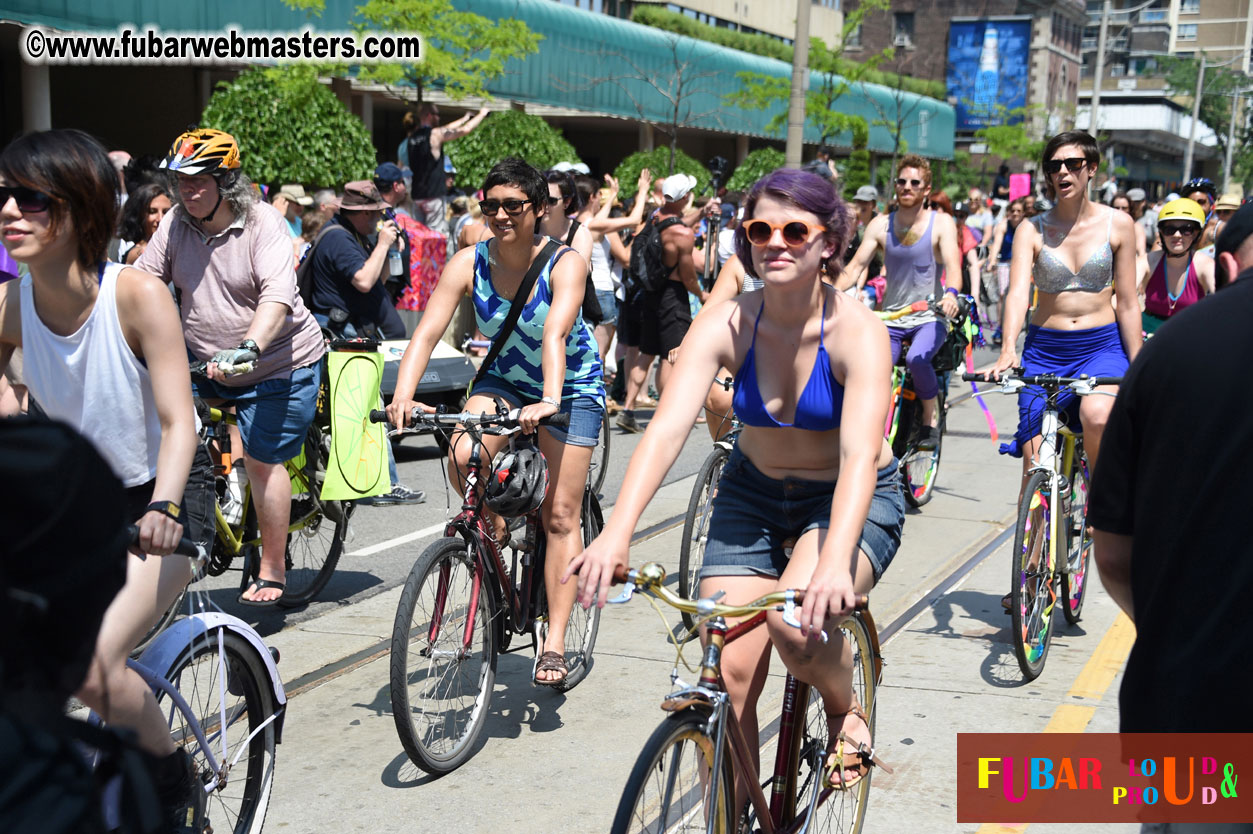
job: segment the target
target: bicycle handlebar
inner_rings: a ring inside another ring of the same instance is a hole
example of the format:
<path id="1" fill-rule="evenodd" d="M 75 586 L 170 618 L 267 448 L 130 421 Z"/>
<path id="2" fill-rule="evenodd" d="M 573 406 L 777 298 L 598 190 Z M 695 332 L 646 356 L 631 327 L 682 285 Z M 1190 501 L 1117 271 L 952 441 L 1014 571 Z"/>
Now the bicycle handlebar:
<path id="1" fill-rule="evenodd" d="M 715 377 L 713 384 L 719 386 L 727 391 L 732 391 L 734 387 L 734 379 L 731 375 L 724 378 L 719 378 Z"/>
<path id="2" fill-rule="evenodd" d="M 1001 393 L 1012 393 L 1028 385 L 1034 385 L 1050 390 L 1057 390 L 1067 386 L 1079 394 L 1095 393 L 1094 388 L 1105 385 L 1116 386 L 1121 384 L 1123 377 L 1093 377 L 1083 376 L 1076 378 L 1061 377 L 1053 374 L 1023 375 L 1020 367 L 1012 374 L 1006 375 L 999 380 L 993 379 L 986 373 L 964 373 L 960 376 L 963 381 L 999 383 Z"/>
<path id="3" fill-rule="evenodd" d="M 199 560 L 207 560 L 207 554 L 203 545 L 194 541 L 184 535 L 180 540 L 172 554 L 179 555 Z M 137 525 L 132 524 L 127 527 L 127 536 L 130 545 L 137 545 L 139 538 L 139 529 Z"/>
<path id="4" fill-rule="evenodd" d="M 644 591 L 680 611 L 706 618 L 718 616 L 732 618 L 750 616 L 772 609 L 784 612 L 784 621 L 796 627 L 800 626 L 792 609 L 804 600 L 805 590 L 791 589 L 773 592 L 748 603 L 739 605 L 728 605 L 718 602 L 722 592 L 713 597 L 693 600 L 683 598 L 664 586 L 665 570 L 659 563 L 649 562 L 637 569 L 622 565 L 615 570 L 612 584 L 625 584 L 626 588 L 621 596 L 610 600 L 611 604 L 628 602 L 635 590 Z M 865 594 L 856 596 L 855 610 L 861 611 L 868 608 L 869 598 Z"/>
<path id="5" fill-rule="evenodd" d="M 453 413 L 427 413 L 415 408 L 410 415 L 413 425 L 422 424 L 432 427 L 454 427 L 459 424 L 483 428 L 490 427 L 499 427 L 505 429 L 516 429 L 520 425 L 518 421 L 520 409 L 513 409 L 503 415 L 497 414 L 461 412 Z M 564 428 L 569 427 L 570 415 L 566 413 L 557 413 L 541 419 L 540 425 Z M 389 421 L 386 412 L 382 410 L 371 410 L 369 418 L 372 423 L 380 423 Z"/>
<path id="6" fill-rule="evenodd" d="M 217 366 L 220 372 L 226 376 L 235 376 L 249 373 L 253 371 L 255 367 L 255 363 L 249 362 L 236 365 L 218 364 Z M 207 370 L 208 360 L 192 362 L 189 367 L 190 373 L 207 377 Z"/>

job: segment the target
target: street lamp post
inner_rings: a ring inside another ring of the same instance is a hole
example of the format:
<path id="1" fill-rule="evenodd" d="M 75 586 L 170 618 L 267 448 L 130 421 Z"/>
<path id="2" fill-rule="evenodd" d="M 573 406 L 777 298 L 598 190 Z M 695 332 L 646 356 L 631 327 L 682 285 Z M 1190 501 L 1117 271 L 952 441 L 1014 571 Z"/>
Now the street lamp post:
<path id="1" fill-rule="evenodd" d="M 1104 0 L 1100 22 L 1090 114 L 1090 131 L 1093 137 L 1099 136 L 1099 113 L 1107 34 L 1110 11 L 1110 0 Z"/>
<path id="2" fill-rule="evenodd" d="M 806 94 L 808 87 L 808 60 L 810 9 L 813 0 L 797 0 L 796 10 L 796 29 L 794 43 L 791 89 L 785 150 L 785 166 L 791 168 L 800 168 L 803 148 L 803 133 L 806 120 Z"/>

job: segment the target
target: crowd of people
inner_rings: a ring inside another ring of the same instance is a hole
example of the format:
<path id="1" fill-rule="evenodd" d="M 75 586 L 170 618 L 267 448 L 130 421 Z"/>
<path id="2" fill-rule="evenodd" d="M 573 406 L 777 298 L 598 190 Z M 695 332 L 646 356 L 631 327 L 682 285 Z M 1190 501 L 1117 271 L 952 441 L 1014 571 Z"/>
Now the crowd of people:
<path id="1" fill-rule="evenodd" d="M 259 573 L 238 601 L 267 607 L 281 600 L 292 485 L 283 464 L 298 453 L 315 412 L 327 337 L 408 339 L 388 415 L 397 427 L 407 424 L 431 353 L 465 303 L 491 349 L 469 394 L 468 411 L 489 411 L 500 399 L 517 409 L 548 474 L 518 488 L 535 491 L 547 537 L 548 628 L 534 683 L 556 685 L 565 677 L 564 631 L 574 604 L 603 604 L 613 570 L 625 564 L 633 530 L 693 427 L 707 413 L 710 433 L 720 438 L 733 411 L 743 425 L 714 502 L 700 590 L 746 601 L 778 588 L 807 588 L 798 632 L 772 614 L 768 628 L 726 647 L 722 669 L 742 727 L 753 736 L 769 640 L 793 674 L 822 692 L 832 733 L 826 785 L 847 790 L 876 763 L 870 721 L 848 690 L 848 652 L 810 639 L 878 582 L 899 548 L 905 519 L 898 464 L 883 436 L 892 366 L 901 356 L 912 372 L 923 409 L 923 447 L 936 441 L 938 379 L 932 365 L 962 295 L 996 297 L 1001 348 L 990 372 L 1054 373 L 1137 378 L 1135 407 L 1100 396 L 1069 404 L 1096 472 L 1097 527 L 1111 532 L 1096 551 L 1119 602 L 1141 620 L 1161 596 L 1125 579 L 1134 553 L 1123 540 L 1146 528 L 1097 459 L 1109 438 L 1122 470 L 1140 461 L 1127 434 L 1156 396 L 1134 363 L 1147 333 L 1200 301 L 1246 267 L 1250 212 L 1199 180 L 1154 210 L 1139 190 L 1091 199 L 1101 155 L 1093 137 L 1074 130 L 1051 138 L 1041 160 L 1045 200 L 1007 199 L 998 176 L 989 199 L 976 189 L 957 202 L 933 190 L 930 163 L 913 153 L 898 160 L 889 210 L 868 183 L 846 204 L 829 158 L 803 171 L 775 170 L 742 194 L 697 195 L 694 176 L 640 174 L 633 198 L 620 204 L 620 183 L 566 166 L 543 172 L 513 157 L 497 163 L 473 196 L 450 198 L 446 146 L 481 122 L 484 111 L 440 127 L 436 107 L 414 113 L 397 155 L 366 178 L 309 196 L 299 184 L 280 185 L 266 197 L 247 176 L 233 137 L 208 128 L 183 133 L 148 171 L 75 130 L 24 135 L 0 153 L 0 230 L 21 277 L 0 285 L 0 370 L 21 350 L 20 382 L 45 413 L 85 433 L 127 488 L 127 515 L 141 530 L 124 586 L 106 615 L 79 697 L 114 725 L 130 728 L 155 762 L 157 784 L 173 820 L 202 800 L 143 680 L 125 666 L 126 655 L 190 578 L 187 559 L 167 555 L 184 531 L 205 540 L 212 525 L 213 475 L 192 398 L 235 404 L 243 470 L 252 486 L 262 543 Z M 614 412 L 622 431 L 643 432 L 604 532 L 585 549 L 579 528 L 583 484 L 605 420 Z M 1019 400 L 1019 428 L 1004 451 L 1029 462 L 1039 442 L 1040 399 L 1028 389 Z M 374 503 L 413 504 L 423 496 L 400 483 L 392 459 L 391 490 Z M 396 308 L 421 283 L 421 316 L 411 335 Z M 899 309 L 922 300 L 932 306 L 885 325 L 867 308 Z M 659 402 L 649 422 L 639 416 L 653 364 Z M 464 471 L 471 444 L 463 438 L 449 449 L 449 472 Z M 487 454 L 500 452 L 507 438 L 486 437 Z M 539 423 L 560 412 L 570 419 L 560 428 Z M 194 360 L 207 361 L 204 378 L 188 374 Z M 733 377 L 732 391 L 711 381 Z"/>

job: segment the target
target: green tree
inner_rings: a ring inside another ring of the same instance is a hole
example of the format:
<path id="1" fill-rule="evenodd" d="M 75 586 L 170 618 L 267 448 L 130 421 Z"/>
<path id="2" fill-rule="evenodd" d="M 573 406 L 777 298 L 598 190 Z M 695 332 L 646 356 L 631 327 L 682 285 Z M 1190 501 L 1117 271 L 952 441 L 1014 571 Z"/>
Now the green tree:
<path id="1" fill-rule="evenodd" d="M 865 0 L 855 9 L 847 12 L 839 43 L 832 47 L 819 38 L 811 38 L 808 61 L 810 72 L 819 74 L 819 83 L 806 92 L 806 121 L 818 130 L 820 145 L 832 144 L 839 135 L 867 127 L 863 118 L 840 111 L 836 103 L 851 89 L 852 84 L 860 82 L 884 60 L 894 53 L 888 48 L 860 63 L 844 60 L 843 54 L 854 31 L 858 29 L 867 13 L 888 8 L 888 0 Z M 740 72 L 735 75 L 742 85 L 741 89 L 727 96 L 728 103 L 734 106 L 757 110 L 776 110 L 766 129 L 781 135 L 787 124 L 787 105 L 791 92 L 791 77 L 750 72 Z"/>
<path id="2" fill-rule="evenodd" d="M 1039 106 L 1008 109 L 998 105 L 997 121 L 1002 123 L 976 129 L 974 138 L 986 144 L 989 154 L 1007 160 L 1034 161 L 1039 159 L 1046 144 L 1046 139 L 1033 135 L 1030 125 L 1038 120 L 1032 117 L 1040 111 Z"/>
<path id="3" fill-rule="evenodd" d="M 459 181 L 474 187 L 481 184 L 492 167 L 503 158 L 513 156 L 523 159 L 541 170 L 547 169 L 562 161 L 576 163 L 580 161 L 574 148 L 559 131 L 538 116 L 514 110 L 491 113 L 472 133 L 446 146 L 446 152 L 456 168 Z"/>
<path id="4" fill-rule="evenodd" d="M 286 182 L 333 186 L 370 176 L 375 164 L 375 153 L 369 133 L 361 120 L 347 111 L 333 93 L 317 80 L 316 71 L 307 64 L 280 68 L 254 68 L 245 71 L 232 82 L 220 82 L 200 119 L 203 126 L 223 130 L 234 136 L 239 143 L 243 170 L 256 182 L 271 183 Z"/>
<path id="5" fill-rule="evenodd" d="M 859 187 L 870 183 L 871 176 L 870 167 L 870 153 L 868 149 L 869 129 L 864 123 L 855 129 L 853 135 L 853 150 L 850 156 L 843 176 L 844 188 L 844 196 L 845 200 L 851 200 Z"/>
<path id="6" fill-rule="evenodd" d="M 456 10 L 450 0 L 369 0 L 357 8 L 357 19 L 349 23 L 356 31 L 415 32 L 422 37 L 421 61 L 412 64 L 388 63 L 362 65 L 357 76 L 361 79 L 391 86 L 409 84 L 415 89 L 414 101 L 421 102 L 427 86 L 441 87 L 452 99 L 489 97 L 487 83 L 504 74 L 507 61 L 537 52 L 542 35 L 531 32 L 524 22 L 510 18 L 493 20 L 471 12 Z M 320 16 L 325 7 L 325 0 L 283 0 L 289 7 L 305 11 L 312 17 Z"/>
<path id="7" fill-rule="evenodd" d="M 866 88 L 866 81 L 861 81 L 861 87 L 866 99 L 879 116 L 871 122 L 871 127 L 884 127 L 893 139 L 893 150 L 887 180 L 894 179 L 898 157 L 908 152 L 908 144 L 904 136 L 906 131 L 919 126 L 927 112 L 918 110 L 925 99 L 910 93 L 905 82 L 909 74 L 928 75 L 935 64 L 945 56 L 942 52 L 930 52 L 923 50 L 907 50 L 897 63 L 899 73 L 894 83 L 888 86 L 889 104 L 884 104 Z"/>
<path id="8" fill-rule="evenodd" d="M 614 176 L 620 184 L 620 197 L 625 200 L 634 196 L 640 172 L 645 167 L 649 168 L 654 177 L 665 177 L 671 158 L 671 148 L 656 148 L 651 151 L 642 151 L 636 152 L 625 158 L 614 171 Z M 674 173 L 685 173 L 693 176 L 698 180 L 693 192 L 699 195 L 708 187 L 711 178 L 707 169 L 698 161 L 679 149 L 673 155 Z"/>
<path id="9" fill-rule="evenodd" d="M 727 182 L 727 190 L 740 191 L 746 191 L 761 178 L 785 165 L 785 154 L 775 148 L 765 147 L 750 152 L 737 167 Z"/>
<path id="10" fill-rule="evenodd" d="M 1230 68 L 1207 65 L 1204 80 L 1199 112 L 1199 119 L 1215 132 L 1221 157 L 1226 151 L 1228 132 L 1231 127 L 1232 109 L 1236 91 L 1248 87 L 1249 77 Z M 1187 97 L 1190 104 L 1194 99 L 1200 66 L 1200 59 L 1163 56 L 1157 60 L 1165 78 L 1168 90 L 1175 95 Z M 1253 160 L 1239 165 L 1236 158 L 1248 155 L 1249 131 L 1237 123 L 1235 133 L 1236 143 L 1233 147 L 1233 172 L 1243 164 L 1247 167 L 1253 165 Z"/>

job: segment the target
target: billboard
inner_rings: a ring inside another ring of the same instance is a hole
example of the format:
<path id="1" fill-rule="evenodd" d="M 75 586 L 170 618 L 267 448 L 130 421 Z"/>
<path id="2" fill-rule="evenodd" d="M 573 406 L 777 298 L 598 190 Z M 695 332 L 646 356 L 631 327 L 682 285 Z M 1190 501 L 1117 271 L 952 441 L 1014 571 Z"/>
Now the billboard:
<path id="1" fill-rule="evenodd" d="M 973 131 L 979 128 L 1022 121 L 1022 114 L 1010 115 L 1010 111 L 1026 107 L 1029 72 L 1029 55 L 1031 36 L 1031 19 L 983 19 L 968 21 L 952 21 L 950 27 L 946 80 L 947 94 L 956 111 L 956 130 Z"/>

